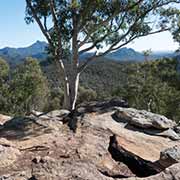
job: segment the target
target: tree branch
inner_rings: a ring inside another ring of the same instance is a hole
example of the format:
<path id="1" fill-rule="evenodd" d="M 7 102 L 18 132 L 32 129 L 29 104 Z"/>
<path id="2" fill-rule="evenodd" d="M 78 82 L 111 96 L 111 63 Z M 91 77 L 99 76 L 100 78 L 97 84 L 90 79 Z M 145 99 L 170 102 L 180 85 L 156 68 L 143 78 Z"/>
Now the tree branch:
<path id="1" fill-rule="evenodd" d="M 79 63 L 78 56 L 79 56 L 78 51 L 78 33 L 79 29 L 78 24 L 79 19 L 76 11 L 76 7 L 73 7 L 72 10 L 72 22 L 73 28 L 72 43 L 72 51 L 73 67 L 76 69 L 77 68 L 79 64 L 78 61 Z M 76 4 L 76 0 L 72 0 L 72 4 Z"/>
<path id="2" fill-rule="evenodd" d="M 56 34 L 58 37 L 58 54 L 62 55 L 62 44 L 61 40 L 62 40 L 60 29 L 58 24 L 58 20 L 56 16 L 55 9 L 55 5 L 54 0 L 50 0 L 50 10 L 51 12 L 54 25 L 54 27 Z"/>
<path id="3" fill-rule="evenodd" d="M 144 1 L 142 0 L 138 0 L 138 1 L 131 5 L 132 6 L 128 6 L 125 8 L 123 8 L 119 11 L 114 12 L 114 14 L 113 14 L 103 21 L 102 21 L 98 24 L 96 26 L 93 30 L 92 32 L 88 33 L 87 34 L 84 40 L 80 43 L 79 48 L 83 46 L 89 38 L 90 38 L 91 34 L 95 33 L 100 27 L 108 25 L 109 21 L 113 20 L 120 12 L 125 12 L 127 13 L 128 11 L 142 2 Z M 85 28 L 85 25 L 84 26 Z"/>
<path id="4" fill-rule="evenodd" d="M 31 0 L 26 0 L 27 5 L 30 9 L 34 18 L 39 26 L 42 32 L 46 38 L 49 44 L 49 45 L 53 47 L 53 43 L 51 38 L 47 30 L 46 31 L 46 27 L 44 27 L 39 17 L 38 17 L 36 12 L 31 3 Z"/>
<path id="5" fill-rule="evenodd" d="M 82 54 L 86 52 L 91 50 L 96 47 L 97 44 L 105 40 L 105 38 L 109 36 L 109 35 L 119 31 L 122 25 L 123 24 L 127 13 L 126 12 L 123 16 L 121 21 L 117 28 L 115 30 L 111 31 L 111 29 L 113 25 L 113 21 L 112 19 L 109 29 L 108 27 L 108 32 L 103 36 L 99 38 L 101 39 L 98 39 L 94 42 L 92 41 L 93 44 L 89 47 L 80 51 L 79 54 Z"/>
<path id="6" fill-rule="evenodd" d="M 86 62 L 85 62 L 79 67 L 79 71 L 80 73 L 85 70 L 85 69 L 88 65 L 88 64 L 94 60 L 97 60 L 97 58 L 107 55 L 110 52 L 116 50 L 126 45 L 134 40 L 134 39 L 142 37 L 149 35 L 151 35 L 166 31 L 170 30 L 170 28 L 166 28 L 168 29 L 163 29 L 151 32 L 147 34 L 138 35 L 133 37 L 130 37 L 129 40 L 128 40 L 125 42 L 116 47 L 112 46 L 109 47 L 108 50 L 107 50 L 104 52 L 98 55 L 96 55 L 96 53 L 92 56 L 87 59 Z"/>

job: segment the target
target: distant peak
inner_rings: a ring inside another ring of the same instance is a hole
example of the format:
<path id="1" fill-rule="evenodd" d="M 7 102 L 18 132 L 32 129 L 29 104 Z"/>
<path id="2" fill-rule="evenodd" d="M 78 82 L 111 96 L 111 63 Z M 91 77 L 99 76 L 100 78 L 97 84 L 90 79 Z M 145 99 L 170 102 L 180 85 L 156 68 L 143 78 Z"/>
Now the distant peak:
<path id="1" fill-rule="evenodd" d="M 36 42 L 31 45 L 38 44 L 48 44 L 44 41 L 40 41 L 38 39 Z"/>
<path id="2" fill-rule="evenodd" d="M 41 43 L 47 43 L 44 41 L 37 40 L 35 43 L 35 44 L 38 43 L 36 44 Z"/>

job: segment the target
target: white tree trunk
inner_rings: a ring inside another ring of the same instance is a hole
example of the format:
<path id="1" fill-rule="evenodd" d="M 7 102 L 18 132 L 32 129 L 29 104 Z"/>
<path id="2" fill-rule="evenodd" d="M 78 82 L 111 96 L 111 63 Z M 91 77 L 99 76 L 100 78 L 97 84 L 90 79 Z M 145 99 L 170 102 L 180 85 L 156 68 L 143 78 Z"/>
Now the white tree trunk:
<path id="1" fill-rule="evenodd" d="M 78 91 L 79 83 L 79 79 L 80 73 L 77 73 L 73 78 L 72 76 L 71 80 L 67 79 L 65 82 L 64 93 L 64 108 L 65 108 L 71 111 L 74 110 L 75 110 L 76 103 L 77 101 Z"/>
<path id="2" fill-rule="evenodd" d="M 63 108 L 70 110 L 70 87 L 69 82 L 67 77 L 65 77 L 64 84 L 64 99 Z"/>
<path id="3" fill-rule="evenodd" d="M 78 93 L 79 82 L 79 78 L 80 74 L 78 73 L 77 73 L 75 78 L 74 79 L 73 83 L 72 81 L 73 84 L 72 85 L 73 89 L 71 91 L 71 100 L 72 110 L 74 110 L 76 105 Z"/>

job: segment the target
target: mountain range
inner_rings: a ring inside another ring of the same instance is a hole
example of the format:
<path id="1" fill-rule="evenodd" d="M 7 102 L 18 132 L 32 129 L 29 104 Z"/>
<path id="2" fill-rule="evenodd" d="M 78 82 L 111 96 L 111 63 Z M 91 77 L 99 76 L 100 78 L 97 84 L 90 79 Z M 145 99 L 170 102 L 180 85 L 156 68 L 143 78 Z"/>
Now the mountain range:
<path id="1" fill-rule="evenodd" d="M 7 60 L 7 62 L 13 65 L 19 64 L 19 63 L 23 62 L 26 57 L 31 57 L 36 58 L 41 61 L 46 59 L 47 57 L 46 49 L 48 45 L 46 42 L 38 41 L 35 42 L 35 43 L 27 47 L 17 48 L 6 47 L 1 49 L 0 50 L 0 56 L 6 60 Z"/>
<path id="2" fill-rule="evenodd" d="M 48 46 L 49 45 L 45 42 L 41 41 L 36 41 L 35 43 L 27 47 L 17 48 L 6 47 L 1 49 L 0 50 L 0 56 L 7 60 L 8 63 L 12 65 L 15 65 L 20 63 L 23 62 L 26 57 L 30 56 L 34 58 L 36 58 L 40 61 L 42 61 L 46 59 L 47 58 L 47 54 L 46 50 Z M 131 48 L 127 48 L 125 47 L 106 55 L 106 58 L 110 60 L 121 61 L 144 61 L 145 57 L 144 57 L 143 53 L 138 52 Z M 151 60 L 157 59 L 165 57 L 170 57 L 177 56 L 177 54 L 173 52 L 167 52 L 156 52 L 151 54 L 148 58 Z M 84 59 L 90 56 L 91 56 L 92 53 L 86 53 L 81 56 L 81 59 Z"/>

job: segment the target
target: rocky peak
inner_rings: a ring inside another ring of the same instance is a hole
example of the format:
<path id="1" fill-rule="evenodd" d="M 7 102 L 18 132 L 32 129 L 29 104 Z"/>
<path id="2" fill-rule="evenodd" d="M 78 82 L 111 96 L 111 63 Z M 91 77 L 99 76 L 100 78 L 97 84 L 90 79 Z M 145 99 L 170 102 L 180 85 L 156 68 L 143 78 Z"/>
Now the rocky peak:
<path id="1" fill-rule="evenodd" d="M 5 180 L 71 180 L 114 180 L 124 180 L 124 178 L 128 180 L 179 180 L 180 160 L 180 148 L 179 133 L 174 131 L 178 125 L 165 117 L 145 111 L 141 111 L 127 107 L 126 103 L 114 101 L 109 102 L 96 103 L 96 102 L 83 105 L 77 109 L 77 112 L 72 115 L 68 110 L 56 110 L 48 113 L 34 112 L 28 117 L 16 118 L 8 118 L 4 120 L 0 128 L 0 179 Z M 75 125 L 76 133 L 70 130 L 68 126 L 72 127 L 72 121 Z"/>

